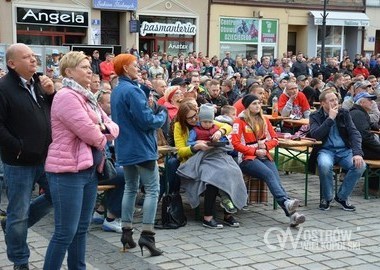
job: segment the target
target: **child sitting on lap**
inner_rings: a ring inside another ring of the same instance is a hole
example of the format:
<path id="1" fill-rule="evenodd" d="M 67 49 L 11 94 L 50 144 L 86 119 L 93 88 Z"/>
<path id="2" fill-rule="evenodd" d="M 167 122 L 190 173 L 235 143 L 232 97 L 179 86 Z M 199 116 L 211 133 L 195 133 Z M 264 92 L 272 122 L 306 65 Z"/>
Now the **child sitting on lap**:
<path id="1" fill-rule="evenodd" d="M 212 142 L 211 136 L 216 132 L 219 131 L 219 127 L 214 124 L 214 119 L 215 109 L 212 104 L 202 104 L 199 110 L 199 121 L 197 125 L 190 130 L 187 145 L 191 146 L 194 145 L 197 141 L 201 140 L 209 142 Z M 229 196 L 225 191 L 219 190 L 219 194 L 221 198 L 221 202 L 220 204 L 223 209 L 228 213 L 236 213 L 237 211 Z M 226 137 L 224 141 L 229 142 Z"/>

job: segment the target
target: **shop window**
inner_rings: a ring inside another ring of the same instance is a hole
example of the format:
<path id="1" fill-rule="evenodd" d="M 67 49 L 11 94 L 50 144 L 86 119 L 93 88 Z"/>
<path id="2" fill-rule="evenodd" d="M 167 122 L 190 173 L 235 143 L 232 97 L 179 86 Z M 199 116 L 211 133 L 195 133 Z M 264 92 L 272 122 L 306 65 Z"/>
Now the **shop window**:
<path id="1" fill-rule="evenodd" d="M 342 40 L 343 32 L 342 34 L 343 27 L 341 26 L 326 26 L 325 44 L 328 45 L 342 45 Z M 322 41 L 322 26 L 318 26 L 318 35 L 317 44 L 320 45 L 321 45 Z"/>
<path id="2" fill-rule="evenodd" d="M 250 45 L 240 44 L 229 44 L 224 43 L 220 44 L 220 54 L 219 56 L 222 60 L 225 56 L 225 52 L 229 51 L 231 53 L 231 57 L 234 58 L 237 56 L 252 58 L 253 56 L 258 54 L 258 45 L 254 44 Z"/>

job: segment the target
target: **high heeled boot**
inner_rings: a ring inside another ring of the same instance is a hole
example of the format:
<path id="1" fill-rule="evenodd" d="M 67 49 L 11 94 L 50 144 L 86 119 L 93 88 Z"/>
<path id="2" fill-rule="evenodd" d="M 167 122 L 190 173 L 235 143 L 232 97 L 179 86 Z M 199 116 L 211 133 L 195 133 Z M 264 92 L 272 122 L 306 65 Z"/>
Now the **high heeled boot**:
<path id="1" fill-rule="evenodd" d="M 136 243 L 134 241 L 132 236 L 133 234 L 133 230 L 134 229 L 130 228 L 123 227 L 122 230 L 121 242 L 123 245 L 123 250 L 125 253 L 126 248 L 131 248 L 129 249 L 136 247 Z"/>
<path id="2" fill-rule="evenodd" d="M 139 245 L 141 250 L 142 256 L 143 256 L 143 247 L 146 247 L 149 251 L 152 257 L 153 256 L 158 256 L 162 254 L 164 252 L 156 247 L 155 244 L 155 239 L 154 237 L 155 233 L 150 231 L 142 231 L 140 238 L 138 242 Z"/>

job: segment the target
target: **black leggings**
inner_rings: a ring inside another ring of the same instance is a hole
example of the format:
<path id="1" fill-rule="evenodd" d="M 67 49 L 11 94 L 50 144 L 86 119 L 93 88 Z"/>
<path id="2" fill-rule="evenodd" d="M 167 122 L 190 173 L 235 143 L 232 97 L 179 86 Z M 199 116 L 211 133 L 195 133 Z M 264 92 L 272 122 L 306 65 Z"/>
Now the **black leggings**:
<path id="1" fill-rule="evenodd" d="M 218 188 L 212 185 L 208 185 L 210 184 L 206 185 L 206 189 L 204 193 L 204 216 L 213 216 L 214 214 L 214 210 L 216 198 L 218 194 Z"/>

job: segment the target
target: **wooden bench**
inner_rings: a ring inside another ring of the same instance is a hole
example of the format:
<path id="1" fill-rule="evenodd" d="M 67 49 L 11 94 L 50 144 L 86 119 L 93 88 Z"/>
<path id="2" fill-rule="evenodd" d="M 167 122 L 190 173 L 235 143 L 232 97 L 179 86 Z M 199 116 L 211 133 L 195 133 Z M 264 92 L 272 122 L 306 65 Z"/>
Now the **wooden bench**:
<path id="1" fill-rule="evenodd" d="M 105 192 L 115 189 L 117 187 L 114 185 L 98 185 L 97 192 L 98 190 L 97 201 L 97 206 L 99 202 L 104 208 L 105 217 L 106 217 L 107 209 L 106 201 Z"/>
<path id="2" fill-rule="evenodd" d="M 364 175 L 364 197 L 365 199 L 369 199 L 369 177 L 378 177 L 378 180 L 380 180 L 380 160 L 364 160 L 364 161 L 366 164 L 366 169 Z"/>
<path id="3" fill-rule="evenodd" d="M 98 185 L 98 189 L 97 187 L 98 192 L 103 192 L 114 189 L 117 187 L 114 185 Z"/>

